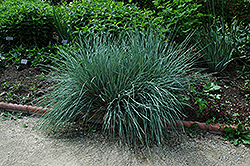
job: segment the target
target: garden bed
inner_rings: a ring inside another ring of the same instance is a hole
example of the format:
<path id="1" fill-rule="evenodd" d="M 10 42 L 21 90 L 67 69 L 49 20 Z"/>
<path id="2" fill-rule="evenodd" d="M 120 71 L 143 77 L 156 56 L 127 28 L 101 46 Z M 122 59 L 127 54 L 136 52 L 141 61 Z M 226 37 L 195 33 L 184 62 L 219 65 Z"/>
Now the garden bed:
<path id="1" fill-rule="evenodd" d="M 218 90 L 211 91 L 210 92 L 208 88 L 213 88 L 213 86 L 206 88 L 203 82 L 199 87 L 195 87 L 202 93 L 199 96 L 200 100 L 206 100 L 207 104 L 202 103 L 197 101 L 197 98 L 193 97 L 192 102 L 193 109 L 185 109 L 184 112 L 187 117 L 186 120 L 197 121 L 201 122 L 227 124 L 235 125 L 240 122 L 249 127 L 249 120 L 250 116 L 249 111 L 249 106 L 250 102 L 249 97 L 250 91 L 249 87 L 250 85 L 249 80 L 250 78 L 248 73 L 248 69 L 244 69 L 244 71 L 242 71 L 244 65 L 238 60 L 233 60 L 224 71 L 212 76 L 211 81 L 214 85 L 219 86 Z"/>
<path id="2" fill-rule="evenodd" d="M 206 93 L 202 91 L 204 90 L 203 84 L 205 83 L 201 83 L 200 88 L 201 95 L 199 97 L 208 102 L 207 106 L 213 107 L 216 109 L 206 109 L 199 111 L 200 106 L 194 96 L 190 98 L 193 108 L 185 108 L 184 113 L 187 117 L 182 120 L 191 121 L 205 122 L 208 124 L 213 124 L 217 123 L 231 125 L 236 125 L 240 122 L 246 126 L 250 126 L 249 121 L 250 116 L 249 109 L 250 102 L 248 96 L 249 98 L 250 93 L 248 81 L 250 78 L 246 73 L 242 72 L 242 65 L 239 61 L 235 60 L 222 72 L 213 77 L 211 77 L 211 81 L 216 85 L 220 86 L 220 89 Z M 22 68 L 17 69 L 15 66 L 10 66 L 1 71 L 0 80 L 0 102 L 19 104 L 25 105 L 35 105 L 34 100 L 48 92 L 48 87 L 50 87 L 53 83 L 46 81 L 44 78 L 48 73 L 38 67 Z M 216 97 L 206 96 L 208 95 L 217 95 L 221 99 L 216 99 Z"/>

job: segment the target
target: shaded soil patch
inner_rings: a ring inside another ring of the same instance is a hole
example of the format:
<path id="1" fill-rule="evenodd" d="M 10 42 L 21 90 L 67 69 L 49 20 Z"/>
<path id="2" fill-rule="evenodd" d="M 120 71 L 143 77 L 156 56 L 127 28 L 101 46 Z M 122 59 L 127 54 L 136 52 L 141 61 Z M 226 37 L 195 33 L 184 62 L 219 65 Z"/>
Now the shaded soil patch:
<path id="1" fill-rule="evenodd" d="M 198 85 L 196 88 L 202 93 L 197 96 L 208 102 L 203 105 L 207 108 L 199 112 L 200 107 L 197 101 L 196 95 L 191 97 L 191 101 L 193 109 L 187 108 L 184 112 L 187 117 L 185 120 L 204 122 L 211 123 L 232 124 L 236 125 L 240 122 L 249 127 L 249 122 L 250 116 L 249 109 L 250 102 L 249 98 L 250 92 L 250 81 L 249 83 L 250 78 L 248 73 L 241 72 L 243 64 L 236 60 L 232 61 L 225 70 L 211 78 L 211 82 L 212 82 L 216 85 L 220 86 L 220 89 L 210 92 L 204 92 L 204 84 Z"/>
<path id="2" fill-rule="evenodd" d="M 48 92 L 47 88 L 51 86 L 52 84 L 44 79 L 48 73 L 37 67 L 33 67 L 22 69 L 17 70 L 14 66 L 10 66 L 5 69 L 6 70 L 0 71 L 0 102 L 5 102 L 17 104 L 24 104 L 35 105 L 32 101 L 43 95 Z"/>

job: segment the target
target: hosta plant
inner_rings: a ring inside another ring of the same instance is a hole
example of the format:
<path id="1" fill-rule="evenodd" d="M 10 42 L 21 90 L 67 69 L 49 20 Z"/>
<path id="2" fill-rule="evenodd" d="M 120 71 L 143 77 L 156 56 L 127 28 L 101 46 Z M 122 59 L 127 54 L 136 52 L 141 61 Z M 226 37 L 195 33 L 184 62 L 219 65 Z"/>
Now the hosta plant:
<path id="1" fill-rule="evenodd" d="M 43 130 L 52 130 L 68 126 L 74 122 L 79 121 L 83 122 L 94 121 L 98 121 L 102 124 L 104 133 L 113 137 L 118 137 L 120 141 L 134 146 L 138 141 L 148 146 L 152 143 L 156 143 L 160 146 L 170 137 L 177 135 L 182 129 L 175 123 L 183 117 L 182 109 L 187 103 L 184 98 L 189 86 L 194 83 L 196 79 L 200 79 L 199 75 L 194 73 L 193 65 L 195 56 L 191 55 L 191 51 L 192 47 L 188 47 L 188 39 L 179 45 L 172 45 L 170 41 L 164 42 L 152 32 L 138 33 L 127 33 L 112 39 L 109 35 L 101 35 L 84 38 L 79 39 L 77 46 L 67 46 L 59 48 L 59 55 L 56 69 L 52 67 L 53 75 L 51 78 L 56 84 L 52 87 L 54 91 L 46 95 L 43 99 L 43 105 L 51 110 L 43 115 L 37 124 L 38 129 Z"/>

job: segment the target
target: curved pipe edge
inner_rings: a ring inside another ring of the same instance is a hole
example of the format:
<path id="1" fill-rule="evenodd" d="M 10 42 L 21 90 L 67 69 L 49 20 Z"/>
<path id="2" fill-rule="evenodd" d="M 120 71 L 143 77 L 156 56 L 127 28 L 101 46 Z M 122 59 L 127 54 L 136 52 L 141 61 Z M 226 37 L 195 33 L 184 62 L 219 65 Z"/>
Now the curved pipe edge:
<path id="1" fill-rule="evenodd" d="M 35 106 L 25 105 L 16 104 L 0 102 L 0 109 L 6 109 L 22 111 L 26 111 L 30 113 L 37 114 L 44 114 L 50 109 L 46 108 L 40 107 Z M 176 123 L 176 124 L 180 124 L 184 126 L 185 127 L 190 128 L 193 123 L 195 123 L 198 125 L 199 129 L 204 130 L 208 130 L 221 133 L 227 127 L 231 127 L 234 129 L 236 129 L 237 126 L 233 126 L 225 125 L 220 126 L 219 124 L 213 124 L 215 125 L 203 123 L 194 121 L 185 121 L 181 120 L 180 123 Z M 250 127 L 245 127 L 244 126 L 243 131 L 249 130 L 247 131 L 250 131 Z"/>

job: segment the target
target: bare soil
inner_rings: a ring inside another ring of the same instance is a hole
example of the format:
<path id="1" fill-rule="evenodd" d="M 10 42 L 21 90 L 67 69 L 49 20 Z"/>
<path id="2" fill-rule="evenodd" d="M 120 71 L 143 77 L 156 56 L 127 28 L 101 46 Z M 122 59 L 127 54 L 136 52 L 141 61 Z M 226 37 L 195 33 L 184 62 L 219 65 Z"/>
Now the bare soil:
<path id="1" fill-rule="evenodd" d="M 193 109 L 186 108 L 183 113 L 187 116 L 185 120 L 188 120 L 201 122 L 216 123 L 232 125 L 236 125 L 240 122 L 246 126 L 250 125 L 249 121 L 250 117 L 250 106 L 249 108 L 250 102 L 250 84 L 249 80 L 250 80 L 249 68 L 246 67 L 242 73 L 243 65 L 240 61 L 235 60 L 230 63 L 224 71 L 215 75 L 210 78 L 210 81 L 221 87 L 220 89 L 215 91 L 206 93 L 203 87 L 205 83 L 202 83 L 196 87 L 201 93 L 199 97 L 207 101 L 207 105 L 208 109 L 203 110 L 201 114 L 197 115 L 199 108 L 199 106 L 193 96 L 191 97 L 191 101 Z M 208 95 L 220 96 L 219 99 Z"/>

